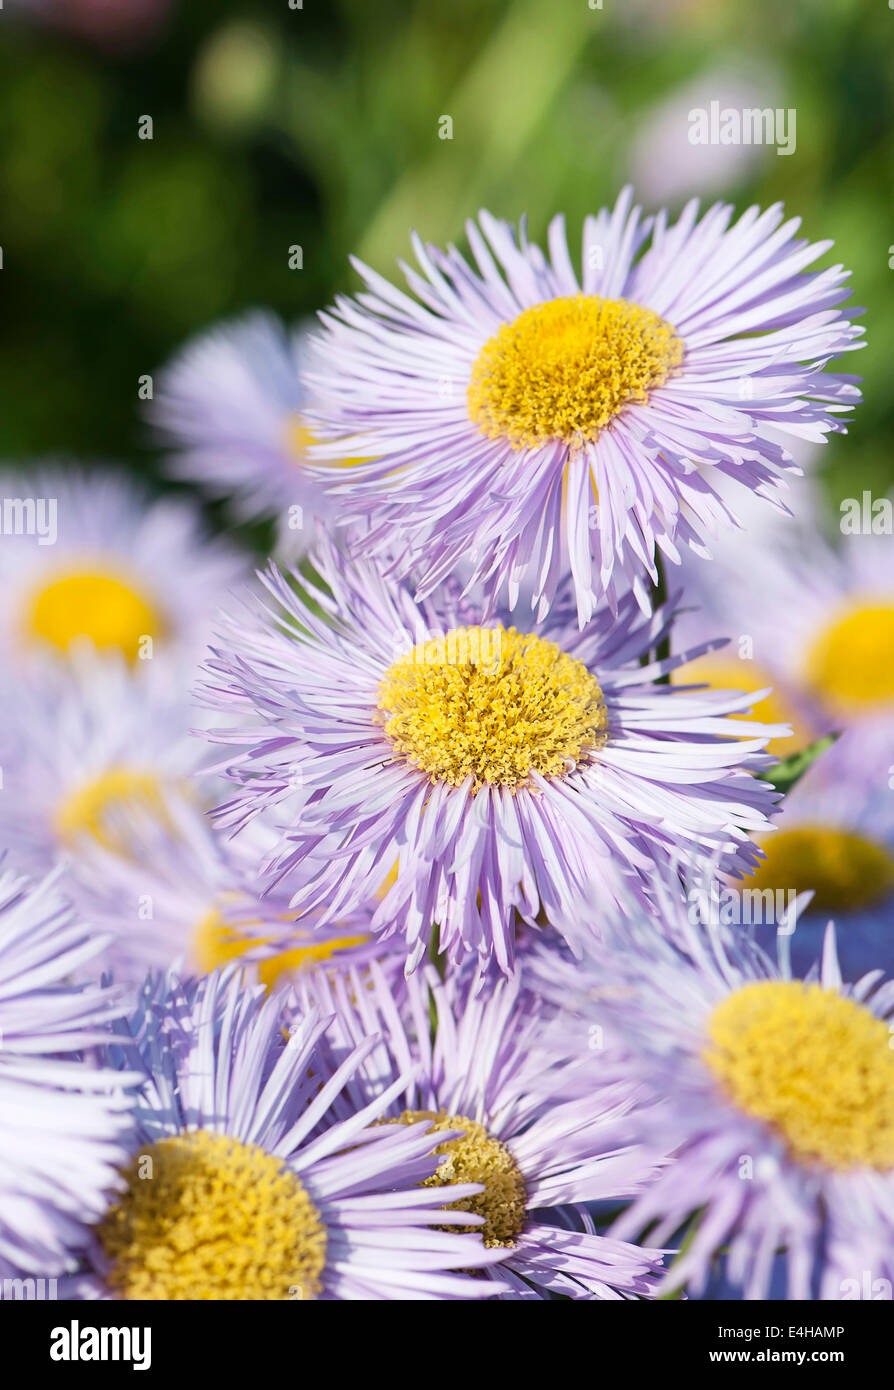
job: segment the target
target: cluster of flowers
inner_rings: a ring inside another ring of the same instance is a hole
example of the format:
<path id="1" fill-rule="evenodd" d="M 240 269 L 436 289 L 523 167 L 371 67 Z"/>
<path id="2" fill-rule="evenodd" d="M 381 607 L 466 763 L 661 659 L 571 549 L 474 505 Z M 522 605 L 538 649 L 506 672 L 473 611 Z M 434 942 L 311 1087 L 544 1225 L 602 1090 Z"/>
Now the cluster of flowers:
<path id="1" fill-rule="evenodd" d="M 894 1282 L 894 987 L 883 982 L 894 937 L 894 836 L 887 753 L 894 724 L 894 541 L 881 535 L 823 541 L 808 457 L 859 399 L 855 379 L 826 369 L 860 339 L 841 309 L 846 272 L 807 269 L 829 246 L 801 241 L 779 207 L 643 218 L 628 193 L 585 224 L 579 277 L 557 218 L 544 249 L 487 215 L 466 229 L 473 260 L 417 242 L 406 293 L 359 265 L 366 289 L 293 338 L 271 316 L 253 315 L 192 343 L 160 378 L 150 412 L 177 479 L 226 499 L 235 517 L 277 521 L 276 560 L 254 577 L 231 541 L 204 536 L 193 497 L 149 498 L 114 475 L 56 470 L 5 479 L 0 544 L 4 714 L 0 742 L 0 1278 L 57 1278 L 64 1297 L 120 1299 L 644 1298 L 728 1287 L 748 1297 L 839 1298 Z"/>

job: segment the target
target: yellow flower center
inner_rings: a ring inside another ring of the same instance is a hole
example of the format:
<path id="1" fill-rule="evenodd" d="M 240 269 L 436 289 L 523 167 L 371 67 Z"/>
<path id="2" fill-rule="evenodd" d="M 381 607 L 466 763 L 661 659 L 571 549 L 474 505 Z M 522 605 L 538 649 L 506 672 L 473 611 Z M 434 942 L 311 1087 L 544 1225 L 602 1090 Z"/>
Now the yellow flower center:
<path id="1" fill-rule="evenodd" d="M 443 1230 L 480 1233 L 487 1248 L 513 1246 L 524 1227 L 527 1199 L 524 1181 L 515 1159 L 505 1145 L 489 1136 L 483 1125 L 464 1116 L 437 1112 L 407 1110 L 396 1119 L 383 1123 L 411 1124 L 423 1119 L 431 1120 L 433 1131 L 460 1129 L 465 1131 L 463 1137 L 447 1141 L 435 1147 L 433 1153 L 444 1156 L 436 1173 L 424 1182 L 423 1186 L 448 1186 L 454 1184 L 476 1183 L 484 1186 L 483 1193 L 448 1204 L 445 1209 L 471 1212 L 484 1218 L 484 1226 L 443 1226 Z"/>
<path id="2" fill-rule="evenodd" d="M 136 589 L 113 575 L 101 573 L 73 573 L 56 579 L 40 589 L 31 599 L 25 622 L 26 633 L 32 639 L 48 643 L 65 652 L 76 639 L 87 638 L 99 649 L 119 648 L 131 662 L 136 660 L 143 640 L 148 637 L 156 639 L 164 635 L 163 617 L 147 598 Z"/>
<path id="3" fill-rule="evenodd" d="M 271 944 L 273 938 L 243 937 L 227 923 L 219 910 L 213 909 L 200 922 L 193 939 L 193 957 L 200 972 L 209 973 L 217 968 L 243 956 L 247 950 Z M 364 944 L 369 938 L 363 935 L 316 939 L 308 932 L 307 943 L 276 954 L 256 962 L 258 981 L 271 988 L 283 974 L 309 969 L 331 958 L 339 952 Z"/>
<path id="4" fill-rule="evenodd" d="M 858 834 L 821 825 L 806 824 L 775 831 L 761 846 L 766 855 L 742 886 L 761 890 L 814 891 L 813 908 L 831 914 L 862 909 L 882 900 L 894 887 L 894 858 L 883 845 Z"/>
<path id="5" fill-rule="evenodd" d="M 606 742 L 607 715 L 600 685 L 583 663 L 542 638 L 511 629 L 470 627 L 452 630 L 445 637 L 421 643 L 388 669 L 379 689 L 379 706 L 387 735 L 397 752 L 430 775 L 432 782 L 443 781 L 459 786 L 471 775 L 476 792 L 484 783 L 516 788 L 525 783 L 532 771 L 547 777 L 564 774 Z"/>
<path id="6" fill-rule="evenodd" d="M 161 1140 L 136 1156 L 126 1173 L 127 1189 L 96 1230 L 111 1267 L 105 1282 L 116 1297 L 132 1300 L 207 1300 L 230 1301 L 313 1299 L 320 1293 L 328 1236 L 317 1209 L 299 1179 L 279 1159 L 256 1146 L 225 1135 L 197 1130 Z"/>
<path id="7" fill-rule="evenodd" d="M 774 685 L 773 678 L 753 662 L 722 655 L 707 654 L 671 672 L 671 683 L 677 685 L 706 684 L 712 689 L 734 689 L 751 692 Z M 777 757 L 784 758 L 807 746 L 813 738 L 812 731 L 795 708 L 778 689 L 773 689 L 769 695 L 754 705 L 751 714 L 733 715 L 734 719 L 757 720 L 768 723 L 784 723 L 793 727 L 792 737 L 772 739 L 767 747 L 767 751 Z"/>
<path id="8" fill-rule="evenodd" d="M 164 816 L 164 802 L 162 784 L 157 775 L 146 770 L 121 766 L 110 769 L 69 795 L 58 809 L 55 818 L 56 831 L 63 842 L 71 847 L 81 836 L 90 835 L 107 849 L 121 853 L 127 850 L 127 842 L 121 826 L 116 824 L 117 815 L 127 807 L 148 811 L 157 817 Z"/>
<path id="9" fill-rule="evenodd" d="M 473 365 L 467 398 L 469 418 L 491 437 L 506 437 L 516 449 L 542 445 L 551 440 L 591 441 L 629 402 L 643 402 L 654 387 L 662 385 L 683 360 L 683 346 L 671 325 L 651 310 L 628 301 L 579 295 L 547 301 L 522 312 L 485 343 Z"/>
<path id="10" fill-rule="evenodd" d="M 845 715 L 865 713 L 894 704 L 894 607 L 889 602 L 857 606 L 838 618 L 815 639 L 807 654 L 806 669 L 808 684 L 825 703 Z"/>
<path id="11" fill-rule="evenodd" d="M 806 985 L 799 981 L 751 983 L 725 999 L 712 1013 L 708 1026 L 709 1045 L 703 1056 L 735 1104 L 748 1114 L 774 1126 L 784 1138 L 793 1156 L 801 1162 L 817 1162 L 840 1171 L 864 1166 L 884 1171 L 894 1166 L 894 1058 L 888 1026 L 865 1007 L 817 984 Z"/>

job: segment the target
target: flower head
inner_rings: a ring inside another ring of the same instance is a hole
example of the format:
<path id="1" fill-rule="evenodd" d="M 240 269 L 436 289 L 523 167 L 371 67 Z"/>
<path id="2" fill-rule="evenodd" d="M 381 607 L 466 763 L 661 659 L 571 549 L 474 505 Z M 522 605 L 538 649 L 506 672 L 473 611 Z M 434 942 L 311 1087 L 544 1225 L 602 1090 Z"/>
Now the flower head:
<path id="1" fill-rule="evenodd" d="M 257 311 L 219 325 L 188 344 L 162 372 L 149 415 L 163 441 L 172 448 L 171 473 L 231 500 L 237 516 L 249 518 L 271 516 L 277 520 L 279 551 L 290 556 L 307 549 L 314 539 L 316 522 L 333 514 L 333 500 L 309 468 L 314 436 L 304 417 L 309 394 L 302 380 L 309 359 L 305 334 L 289 333 L 274 315 Z"/>
<path id="2" fill-rule="evenodd" d="M 594 1085 L 586 1099 L 557 1102 L 553 1091 L 567 1057 L 550 1058 L 540 1049 L 547 1012 L 516 976 L 477 996 L 471 974 L 450 972 L 442 983 L 433 967 L 420 972 L 395 991 L 375 965 L 365 987 L 358 979 L 309 977 L 302 996 L 335 1013 L 324 1046 L 334 1067 L 363 1034 L 376 1033 L 377 1041 L 332 1109 L 336 1119 L 358 1104 L 390 1096 L 381 1123 L 395 1128 L 431 1120 L 441 1166 L 428 1182 L 450 1200 L 447 1210 L 483 1218 L 482 1241 L 500 1260 L 489 1274 L 509 1285 L 503 1298 L 548 1297 L 554 1293 L 578 1299 L 635 1297 L 650 1292 L 663 1252 L 631 1246 L 597 1234 L 584 1204 L 632 1195 L 652 1176 L 651 1159 L 625 1139 L 631 1096 L 626 1085 Z M 462 1181 L 478 1183 L 482 1190 L 470 1197 L 459 1196 Z M 393 1084 L 411 1061 L 416 1070 L 398 1090 Z"/>
<path id="3" fill-rule="evenodd" d="M 894 499 L 870 497 L 869 493 L 842 503 L 842 534 L 835 546 L 823 539 L 820 518 L 807 512 L 790 523 L 786 534 L 756 535 L 729 549 L 709 564 L 693 562 L 686 567 L 687 590 L 697 604 L 677 634 L 683 644 L 703 640 L 708 631 L 746 636 L 745 659 L 732 661 L 746 680 L 750 669 L 757 684 L 775 686 L 775 704 L 799 730 L 801 745 L 827 732 L 894 724 L 894 541 L 891 534 Z M 691 678 L 715 679 L 709 658 Z M 857 510 L 854 518 L 844 505 Z"/>
<path id="4" fill-rule="evenodd" d="M 423 605 L 368 565 L 347 563 L 331 548 L 315 558 L 325 584 L 306 599 L 289 577 L 272 570 L 265 580 L 273 603 L 230 621 L 207 667 L 206 697 L 237 720 L 208 736 L 236 747 L 225 768 L 237 791 L 218 813 L 223 823 L 241 827 L 262 810 L 278 815 L 281 841 L 266 862 L 266 883 L 291 890 L 293 908 L 318 910 L 324 922 L 388 889 L 371 919 L 374 930 L 405 935 L 413 969 L 428 949 L 433 923 L 438 923 L 440 948 L 456 961 L 470 955 L 512 971 L 516 922 L 551 924 L 570 936 L 592 898 L 607 917 L 630 884 L 646 899 L 656 866 L 669 858 L 721 856 L 726 868 L 740 873 L 755 861 L 749 835 L 764 829 L 776 794 L 750 774 L 767 763 L 758 752 L 777 729 L 725 717 L 748 709 L 750 698 L 733 692 L 694 693 L 654 683 L 670 664 L 649 659 L 670 618 L 665 611 L 645 619 L 628 595 L 614 618 L 606 607 L 579 633 L 567 588 L 545 621 L 520 632 L 506 613 L 485 621 L 481 605 L 449 584 Z"/>
<path id="5" fill-rule="evenodd" d="M 123 1189 L 84 1238 L 88 1273 L 75 1285 L 83 1295 L 117 1299 L 258 1300 L 473 1298 L 495 1292 L 494 1284 L 453 1271 L 478 1271 L 494 1262 L 477 1235 L 454 1233 L 461 1221 L 439 1209 L 439 1192 L 422 1185 L 437 1168 L 426 1121 L 398 1129 L 375 1127 L 392 1095 L 409 1083 L 405 1074 L 374 1101 L 349 1107 L 342 1120 L 327 1122 L 326 1113 L 344 1092 L 375 1043 L 364 1039 L 336 1069 L 328 1069 L 320 1045 L 328 1020 L 312 1010 L 286 1018 L 284 992 L 268 996 L 264 987 L 246 987 L 237 974 L 216 972 L 198 982 L 181 982 L 173 975 L 148 980 L 122 1045 L 110 1048 L 109 1058 L 143 1070 L 145 1080 L 135 1108 L 138 1131 L 123 1177 Z M 473 1197 L 478 1188 L 465 1184 L 462 1196 Z"/>
<path id="6" fill-rule="evenodd" d="M 150 500 L 139 487 L 111 474 L 78 472 L 70 468 L 46 469 L 29 476 L 6 475 L 0 499 L 4 535 L 0 547 L 0 592 L 3 596 L 0 640 L 6 661 L 25 665 L 36 652 L 61 656 L 82 645 L 122 655 L 132 664 L 169 655 L 175 659 L 195 660 L 205 640 L 212 615 L 228 588 L 247 577 L 244 564 L 225 542 L 205 536 L 195 506 L 181 499 Z"/>
<path id="7" fill-rule="evenodd" d="M 4 768 L 6 792 L 0 800 L 0 839 L 30 872 L 43 873 L 62 855 L 75 858 L 84 843 L 126 854 L 130 818 L 136 808 L 163 818 L 165 797 L 171 794 L 193 798 L 198 805 L 203 795 L 214 798 L 216 791 L 191 780 L 203 756 L 203 744 L 189 733 L 198 715 L 186 694 L 186 671 L 154 660 L 133 672 L 119 654 L 82 650 L 67 663 L 38 662 L 33 669 L 8 681 L 4 690 L 5 717 L 0 736 L 0 759 Z"/>
<path id="8" fill-rule="evenodd" d="M 314 968 L 339 969 L 389 954 L 396 967 L 403 962 L 394 942 L 389 946 L 370 932 L 370 909 L 358 910 L 317 929 L 316 914 L 295 922 L 284 893 L 259 896 L 254 876 L 257 852 L 268 836 L 256 832 L 235 841 L 223 837 L 191 795 L 167 791 L 156 807 L 133 801 L 120 809 L 120 842 L 111 850 L 97 841 L 81 844 L 74 859 L 79 902 L 109 939 L 100 963 L 120 981 L 141 985 L 148 972 L 173 968 L 203 974 L 228 963 L 239 962 L 247 977 L 270 986 L 298 972 Z"/>
<path id="9" fill-rule="evenodd" d="M 860 332 L 834 306 L 847 296 L 844 270 L 805 271 L 832 244 L 797 240 L 798 218 L 784 223 L 781 206 L 748 210 L 731 226 L 732 207 L 717 203 L 700 219 L 692 201 L 672 226 L 664 213 L 644 221 L 626 189 L 613 210 L 585 220 L 580 276 L 572 265 L 561 216 L 549 228 L 548 253 L 487 213 L 466 228 L 475 266 L 457 252 L 413 242 L 420 270 L 404 270 L 414 299 L 358 263 L 367 290 L 356 302 L 342 297 L 322 319 L 326 330 L 315 343 L 321 366 L 311 374 L 319 433 L 332 441 L 319 456 L 351 446 L 371 457 L 335 485 L 348 519 L 368 522 L 355 544 L 402 574 L 417 572 L 419 597 L 427 595 L 445 574 L 471 562 L 471 580 L 486 582 L 512 607 L 521 588 L 545 612 L 567 573 L 573 578 L 579 621 L 583 626 L 607 592 L 610 604 L 630 585 L 645 609 L 659 551 L 674 563 L 685 545 L 700 551 L 735 520 L 721 488 L 724 482 L 774 501 L 784 472 L 794 470 L 787 439 L 823 440 L 859 396 L 852 378 L 824 372 L 827 362 L 857 346 Z"/>
<path id="10" fill-rule="evenodd" d="M 611 988 L 605 988 L 602 960 L 583 1016 L 606 1023 L 625 1047 L 619 1075 L 652 1093 L 632 1114 L 631 1131 L 640 1141 L 674 1157 L 613 1227 L 613 1234 L 627 1239 L 648 1228 L 653 1242 L 685 1242 L 662 1287 L 686 1287 L 697 1296 L 709 1284 L 716 1252 L 727 1251 L 727 1278 L 748 1298 L 767 1298 L 777 1251 L 783 1251 L 789 1299 L 847 1297 L 847 1281 L 867 1269 L 890 1282 L 894 1185 L 894 1055 L 890 1043 L 894 991 L 875 970 L 848 986 L 841 978 L 832 927 L 827 934 L 821 962 L 801 978 L 791 974 L 782 933 L 778 965 L 757 946 L 748 932 L 689 928 L 680 898 L 677 945 L 643 922 L 637 948 L 614 962 Z M 583 998 L 578 964 L 573 1010 L 564 1016 L 569 1029 Z M 554 968 L 548 992 L 556 998 L 562 982 Z M 585 1091 L 586 1071 L 573 1073 L 574 1084 Z"/>

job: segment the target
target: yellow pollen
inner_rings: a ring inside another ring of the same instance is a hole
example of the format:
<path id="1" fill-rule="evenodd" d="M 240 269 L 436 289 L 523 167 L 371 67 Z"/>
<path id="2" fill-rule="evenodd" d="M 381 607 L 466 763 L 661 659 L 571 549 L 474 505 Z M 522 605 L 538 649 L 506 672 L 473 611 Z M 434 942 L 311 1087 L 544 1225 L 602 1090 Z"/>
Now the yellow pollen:
<path id="1" fill-rule="evenodd" d="M 775 685 L 773 677 L 750 661 L 727 656 L 707 654 L 671 672 L 671 683 L 677 685 L 706 684 L 712 689 L 731 689 L 751 692 Z M 774 688 L 770 694 L 753 706 L 752 713 L 730 716 L 736 719 L 757 720 L 767 723 L 782 723 L 790 725 L 794 731 L 791 737 L 772 739 L 766 748 L 769 753 L 782 759 L 804 748 L 812 741 L 813 733 L 804 719 L 782 692 Z"/>
<path id="2" fill-rule="evenodd" d="M 894 887 L 894 858 L 882 844 L 852 832 L 821 825 L 803 824 L 791 828 L 777 830 L 760 845 L 767 856 L 744 882 L 744 888 L 763 890 L 814 891 L 813 909 L 831 914 L 863 909 L 883 899 Z"/>
<path id="3" fill-rule="evenodd" d="M 237 1301 L 313 1299 L 320 1293 L 327 1246 L 326 1227 L 302 1183 L 279 1159 L 256 1146 L 225 1135 L 197 1130 L 161 1140 L 136 1156 L 126 1173 L 127 1189 L 96 1230 L 110 1268 L 105 1280 L 112 1294 L 125 1300 L 189 1301 Z"/>
<path id="4" fill-rule="evenodd" d="M 41 588 L 31 599 L 25 621 L 26 636 L 65 651 L 79 638 L 89 639 L 97 649 L 120 649 L 131 662 L 136 661 L 143 641 L 147 636 L 156 640 L 163 636 L 165 625 L 161 615 L 148 599 L 131 586 L 113 575 L 100 573 L 73 573 L 58 578 Z"/>
<path id="5" fill-rule="evenodd" d="M 467 397 L 469 418 L 488 436 L 507 438 L 516 449 L 543 445 L 552 440 L 591 441 L 629 402 L 644 402 L 652 389 L 663 384 L 683 360 L 683 346 L 671 325 L 651 310 L 625 300 L 581 295 L 547 301 L 528 309 L 502 327 L 483 346 L 473 366 Z"/>
<path id="6" fill-rule="evenodd" d="M 271 944 L 274 939 L 243 936 L 226 922 L 220 911 L 213 909 L 200 922 L 194 934 L 192 952 L 197 968 L 203 973 L 209 973 L 217 968 L 243 956 L 247 950 Z M 365 943 L 369 937 L 361 935 L 315 939 L 308 932 L 307 943 L 255 962 L 259 982 L 272 987 L 282 975 L 312 968 L 330 959 L 340 952 Z"/>
<path id="7" fill-rule="evenodd" d="M 750 984 L 725 999 L 710 1015 L 704 1059 L 739 1109 L 773 1126 L 783 1136 L 795 1160 L 842 1170 L 865 1166 L 885 1172 L 894 1166 L 894 1058 L 888 1026 L 864 1006 L 819 985 L 792 981 L 764 981 Z"/>
<path id="8" fill-rule="evenodd" d="M 388 669 L 379 690 L 379 708 L 387 735 L 396 751 L 429 775 L 432 782 L 444 781 L 458 787 L 471 775 L 476 793 L 486 783 L 515 789 L 526 783 L 532 771 L 546 777 L 565 774 L 607 741 L 607 716 L 601 688 L 584 664 L 545 639 L 511 629 L 470 627 L 452 630 L 444 637 L 419 644 Z"/>
<path id="9" fill-rule="evenodd" d="M 126 834 L 115 823 L 116 813 L 128 807 L 149 812 L 158 817 L 165 815 L 162 785 L 156 774 L 147 770 L 122 766 L 112 768 L 72 793 L 62 803 L 55 816 L 56 831 L 64 844 L 73 845 L 81 836 L 90 835 L 105 848 L 123 854 L 127 848 Z"/>
<path id="10" fill-rule="evenodd" d="M 432 1152 L 445 1156 L 437 1172 L 423 1182 L 422 1186 L 447 1186 L 460 1183 L 482 1183 L 485 1190 L 480 1194 L 448 1204 L 445 1209 L 466 1211 L 484 1217 L 484 1226 L 443 1226 L 444 1231 L 479 1232 L 486 1247 L 507 1247 L 515 1244 L 524 1227 L 527 1199 L 524 1179 L 512 1154 L 504 1144 L 490 1136 L 481 1124 L 466 1117 L 439 1112 L 407 1110 L 396 1119 L 382 1122 L 408 1125 L 424 1119 L 432 1120 L 432 1131 L 465 1130 L 464 1136 L 437 1145 Z"/>
<path id="11" fill-rule="evenodd" d="M 894 702 L 894 608 L 890 601 L 857 606 L 837 619 L 815 639 L 807 654 L 806 665 L 807 683 L 824 703 L 844 715 L 858 715 L 891 706 Z"/>

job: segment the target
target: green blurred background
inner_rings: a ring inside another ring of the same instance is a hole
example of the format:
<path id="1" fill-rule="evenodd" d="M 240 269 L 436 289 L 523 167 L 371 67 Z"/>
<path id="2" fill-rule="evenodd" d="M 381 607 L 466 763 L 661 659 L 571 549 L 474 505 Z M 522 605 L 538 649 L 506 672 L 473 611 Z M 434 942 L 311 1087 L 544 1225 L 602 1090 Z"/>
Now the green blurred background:
<path id="1" fill-rule="evenodd" d="M 468 0 L 308 0 L 294 10 L 286 0 L 44 0 L 38 18 L 28 0 L 9 0 L 0 15 L 0 198 L 3 254 L 2 455 L 9 462 L 49 456 L 117 459 L 155 478 L 159 468 L 138 417 L 137 378 L 156 369 L 187 336 L 245 307 L 266 303 L 288 319 L 304 317 L 356 282 L 345 258 L 354 250 L 386 274 L 407 251 L 410 226 L 436 241 L 461 238 L 464 219 L 483 205 L 510 219 L 526 213 L 535 238 L 562 208 L 574 244 L 582 219 L 633 176 L 643 202 L 678 207 L 693 193 L 745 203 L 783 199 L 811 238 L 835 238 L 834 256 L 853 269 L 854 302 L 864 306 L 870 346 L 847 365 L 864 374 L 866 399 L 848 436 L 823 452 L 822 473 L 834 497 L 890 487 L 894 472 L 888 441 L 894 408 L 888 375 L 894 348 L 892 173 L 894 169 L 894 12 L 884 0 L 601 0 Z M 724 104 L 796 108 L 798 149 L 788 158 L 769 148 L 697 150 L 688 145 L 686 112 L 715 98 Z M 289 269 L 289 247 L 303 248 L 303 270 Z M 152 115 L 154 139 L 137 138 L 143 115 Z M 445 114 L 453 121 L 453 140 L 438 138 Z"/>

